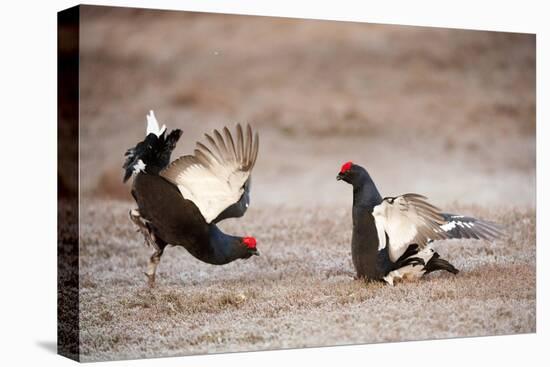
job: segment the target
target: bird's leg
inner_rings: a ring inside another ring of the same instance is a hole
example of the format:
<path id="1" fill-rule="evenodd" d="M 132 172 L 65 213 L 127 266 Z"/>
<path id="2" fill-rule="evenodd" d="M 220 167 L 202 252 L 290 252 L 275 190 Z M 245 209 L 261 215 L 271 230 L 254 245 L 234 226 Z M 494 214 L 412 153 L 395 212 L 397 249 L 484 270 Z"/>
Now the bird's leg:
<path id="1" fill-rule="evenodd" d="M 142 233 L 148 246 L 158 249 L 158 247 L 155 242 L 155 235 L 151 232 L 143 218 L 141 216 L 138 209 L 133 209 L 129 211 L 129 216 L 133 223 L 137 225 L 138 231 Z"/>
<path id="2" fill-rule="evenodd" d="M 133 223 L 137 225 L 139 233 L 140 231 L 144 237 L 147 244 L 155 249 L 155 251 L 150 257 L 148 263 L 147 269 L 145 273 L 148 279 L 148 285 L 153 288 L 155 284 L 155 276 L 157 267 L 159 263 L 165 247 L 166 243 L 159 238 L 156 237 L 147 224 L 147 223 L 141 216 L 137 209 L 133 209 L 129 211 L 129 216 Z M 157 243 L 158 240 L 161 243 Z"/>
<path id="3" fill-rule="evenodd" d="M 155 283 L 155 276 L 157 267 L 160 261 L 160 259 L 163 253 L 163 249 L 157 248 L 153 254 L 151 256 L 148 263 L 147 270 L 145 273 L 148 279 L 148 284 L 150 287 L 154 287 Z"/>

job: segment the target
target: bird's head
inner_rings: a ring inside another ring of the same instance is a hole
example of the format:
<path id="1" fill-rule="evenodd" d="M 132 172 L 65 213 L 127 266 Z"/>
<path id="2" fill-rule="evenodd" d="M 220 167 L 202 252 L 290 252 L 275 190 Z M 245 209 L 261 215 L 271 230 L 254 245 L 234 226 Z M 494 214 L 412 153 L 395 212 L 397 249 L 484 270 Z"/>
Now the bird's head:
<path id="1" fill-rule="evenodd" d="M 259 256 L 260 254 L 256 247 L 257 242 L 255 238 L 253 237 L 245 237 L 241 239 L 242 245 L 246 247 L 246 254 L 247 254 L 246 258 L 248 258 L 254 255 Z"/>
<path id="2" fill-rule="evenodd" d="M 364 171 L 364 169 L 350 161 L 348 161 L 342 165 L 339 173 L 336 178 L 338 180 L 342 180 L 348 183 L 353 185 L 358 182 L 362 171 Z"/>
<path id="3" fill-rule="evenodd" d="M 353 186 L 354 202 L 354 206 L 358 205 L 369 208 L 372 208 L 376 205 L 380 204 L 382 198 L 374 182 L 366 169 L 350 161 L 348 161 L 342 165 L 340 171 L 335 179 L 345 181 Z"/>

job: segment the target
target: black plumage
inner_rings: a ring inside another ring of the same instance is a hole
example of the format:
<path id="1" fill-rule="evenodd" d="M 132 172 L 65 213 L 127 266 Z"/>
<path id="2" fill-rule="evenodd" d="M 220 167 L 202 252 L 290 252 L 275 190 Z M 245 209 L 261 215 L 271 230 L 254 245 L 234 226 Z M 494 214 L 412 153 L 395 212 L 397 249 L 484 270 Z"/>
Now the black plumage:
<path id="1" fill-rule="evenodd" d="M 191 255 L 204 262 L 217 265 L 225 264 L 240 258 L 249 258 L 256 251 L 251 251 L 243 242 L 241 237 L 226 235 L 214 224 L 207 223 L 194 203 L 184 198 L 176 187 L 161 176 L 141 173 L 135 176 L 132 192 L 138 206 L 141 217 L 151 224 L 151 229 L 155 237 L 162 240 L 159 247 L 163 250 L 162 243 L 178 246 L 183 246 Z"/>
<path id="2" fill-rule="evenodd" d="M 433 255 L 425 265 L 425 274 L 435 271 L 440 270 L 444 270 L 454 274 L 456 274 L 460 271 L 447 261 L 441 258 L 437 252 L 434 252 Z"/>
<path id="3" fill-rule="evenodd" d="M 222 219 L 244 216 L 250 201 L 250 173 L 254 165 L 258 151 L 258 136 L 252 137 L 252 129 L 248 125 L 245 138 L 241 125 L 237 126 L 237 144 L 233 143 L 233 138 L 226 127 L 223 131 L 223 136 L 215 130 L 213 139 L 207 134 L 210 148 L 199 142 L 193 155 L 183 156 L 170 164 L 170 155 L 181 135 L 181 130 L 175 129 L 165 138 L 165 127 L 160 130 L 152 112 L 150 112 L 148 130 L 152 130 L 143 141 L 127 151 L 124 166 L 126 180 L 134 173 L 131 193 L 139 208 L 130 212 L 130 217 L 144 235 L 147 243 L 154 247 L 155 251 L 151 257 L 146 274 L 152 286 L 155 280 L 156 268 L 167 245 L 182 246 L 194 257 L 204 262 L 215 265 L 223 265 L 238 259 L 247 259 L 254 255 L 258 255 L 255 238 L 234 236 L 223 233 L 216 225 Z M 214 218 L 205 217 L 204 212 Z"/>
<path id="4" fill-rule="evenodd" d="M 427 245 L 433 241 L 452 238 L 495 239 L 503 234 L 498 225 L 471 217 L 442 213 L 435 207 L 427 202 L 423 196 L 416 194 L 407 194 L 397 197 L 382 198 L 370 175 L 363 167 L 347 162 L 342 167 L 336 179 L 346 181 L 353 186 L 353 208 L 352 259 L 358 276 L 371 280 L 388 280 L 388 276 L 393 279 L 393 274 L 400 278 L 404 275 L 411 275 L 409 269 L 414 269 L 414 276 L 418 277 L 436 270 L 445 270 L 455 274 L 459 271 Z M 388 217 L 383 216 L 381 211 L 389 207 L 394 211 L 387 215 L 402 215 L 393 224 L 388 222 Z M 396 249 L 402 252 L 400 256 L 395 254 L 396 247 L 389 246 L 391 240 L 401 241 Z M 387 230 L 391 230 L 394 239 L 389 239 Z M 383 227 L 386 223 L 391 227 Z"/>
<path id="5" fill-rule="evenodd" d="M 244 183 L 244 191 L 239 201 L 228 207 L 217 216 L 213 221 L 213 223 L 217 223 L 225 219 L 232 218 L 238 218 L 243 216 L 248 208 L 250 204 L 250 199 L 251 177 Z"/>
<path id="6" fill-rule="evenodd" d="M 414 256 L 420 251 L 420 247 L 416 244 L 412 244 L 407 247 L 405 252 L 392 264 L 392 270 L 395 270 L 404 267 L 408 265 L 425 265 L 425 261 L 421 258 Z"/>
<path id="7" fill-rule="evenodd" d="M 389 259 L 387 247 L 379 252 L 378 247 L 379 241 L 374 219 L 372 212 L 375 206 L 382 202 L 382 197 L 368 172 L 362 167 L 349 162 L 343 165 L 341 172 L 337 175 L 337 180 L 343 180 L 353 186 L 353 201 L 352 214 L 353 226 L 351 250 L 352 256 L 352 261 L 356 270 L 357 277 L 372 280 L 380 280 L 394 267 Z"/>
<path id="8" fill-rule="evenodd" d="M 140 142 L 134 147 L 127 150 L 125 154 L 125 161 L 123 168 L 125 171 L 123 181 L 126 182 L 136 170 L 140 161 L 143 163 L 145 172 L 153 174 L 158 174 L 158 172 L 169 164 L 171 154 L 183 132 L 179 129 L 175 129 L 170 132 L 167 137 L 165 130 L 159 137 L 153 133 L 149 133 L 144 140 Z"/>

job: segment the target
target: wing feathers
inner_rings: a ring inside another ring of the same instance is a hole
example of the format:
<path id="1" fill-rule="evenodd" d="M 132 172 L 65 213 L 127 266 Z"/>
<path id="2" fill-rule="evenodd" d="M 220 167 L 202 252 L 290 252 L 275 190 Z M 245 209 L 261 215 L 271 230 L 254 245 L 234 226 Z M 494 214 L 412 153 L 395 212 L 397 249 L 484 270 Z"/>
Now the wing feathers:
<path id="1" fill-rule="evenodd" d="M 205 154 L 203 151 L 196 149 L 194 151 L 194 157 L 196 158 L 197 162 L 203 166 L 211 166 L 216 164 L 217 163 L 215 159 L 211 155 Z"/>
<path id="2" fill-rule="evenodd" d="M 253 158 L 251 164 L 252 168 L 254 166 L 257 158 L 259 147 L 259 136 L 257 132 L 255 134 L 254 144 L 252 152 L 252 156 Z"/>
<path id="3" fill-rule="evenodd" d="M 416 194 L 409 193 L 393 198 L 385 198 L 382 203 L 374 208 L 373 213 L 379 237 L 379 249 L 387 245 L 391 261 L 395 262 L 410 244 L 417 244 L 422 250 L 430 241 L 453 238 L 467 238 L 491 240 L 505 235 L 501 227 L 494 223 L 469 217 L 441 213 L 440 209 L 426 201 L 426 197 Z M 386 239 L 381 237 L 381 232 L 388 235 L 388 245 Z"/>
<path id="4" fill-rule="evenodd" d="M 195 149 L 195 155 L 199 154 L 205 158 L 209 162 L 211 162 L 211 164 L 221 164 L 224 162 L 219 158 L 207 147 L 203 144 L 199 142 L 198 142 L 196 143 L 197 149 Z M 207 156 L 208 158 L 205 157 Z"/>
<path id="5" fill-rule="evenodd" d="M 246 136 L 245 153 L 245 157 L 250 158 L 252 151 L 252 131 L 250 125 L 247 125 L 246 132 L 247 130 Z M 247 166 L 250 162 L 248 161 L 246 162 L 242 162 L 246 164 Z"/>
<path id="6" fill-rule="evenodd" d="M 218 130 L 214 130 L 214 134 L 218 148 L 221 153 L 221 157 L 224 161 L 227 160 L 231 159 L 223 138 L 219 132 Z"/>
<path id="7" fill-rule="evenodd" d="M 244 155 L 244 141 L 242 128 L 240 124 L 238 124 L 236 128 L 237 130 L 237 160 L 238 162 L 242 162 Z"/>
<path id="8" fill-rule="evenodd" d="M 227 141 L 229 149 L 230 154 L 239 162 L 239 161 L 236 151 L 235 145 L 233 139 L 229 130 L 227 127 L 224 127 L 223 132 L 224 132 L 225 140 Z"/>
<path id="9" fill-rule="evenodd" d="M 214 138 L 208 134 L 205 134 L 206 139 L 207 137 L 208 142 L 212 148 L 213 152 L 210 153 L 215 157 L 216 161 L 220 162 L 221 165 L 225 160 L 224 156 L 225 158 L 224 152 L 223 152 L 221 147 L 219 146 Z M 200 147 L 198 142 L 196 147 Z"/>
<path id="10" fill-rule="evenodd" d="M 493 222 L 480 220 L 475 218 L 448 214 L 443 214 L 446 222 L 441 226 L 441 230 L 447 233 L 448 238 L 457 238 L 493 240 L 502 237 L 507 236 L 501 226 Z"/>
<path id="11" fill-rule="evenodd" d="M 441 230 L 441 226 L 445 221 L 439 209 L 426 201 L 426 197 L 416 194 L 409 193 L 397 197 L 392 200 L 384 199 L 381 204 L 374 208 L 373 213 L 378 231 L 383 228 L 388 237 L 390 259 L 395 262 L 402 254 L 407 249 L 410 244 L 417 244 L 421 249 L 425 247 L 430 240 L 447 238 L 447 233 Z"/>
<path id="12" fill-rule="evenodd" d="M 205 134 L 208 146 L 198 141 L 193 156 L 185 156 L 176 160 L 159 174 L 177 186 L 184 197 L 195 203 L 208 223 L 215 219 L 223 210 L 239 201 L 244 191 L 244 185 L 248 180 L 257 158 L 259 143 L 258 134 L 253 135 L 251 127 L 247 124 L 245 140 L 242 127 L 239 123 L 236 128 L 236 145 L 230 130 L 226 126 L 220 131 L 214 130 L 212 135 Z"/>

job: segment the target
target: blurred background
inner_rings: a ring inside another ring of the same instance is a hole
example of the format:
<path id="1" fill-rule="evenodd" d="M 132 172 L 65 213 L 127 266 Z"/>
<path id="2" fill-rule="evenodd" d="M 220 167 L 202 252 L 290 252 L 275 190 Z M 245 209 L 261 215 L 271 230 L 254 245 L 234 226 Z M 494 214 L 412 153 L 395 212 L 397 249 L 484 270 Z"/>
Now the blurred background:
<path id="1" fill-rule="evenodd" d="M 351 160 L 366 167 L 384 196 L 409 192 L 423 193 L 439 206 L 457 202 L 463 205 L 535 207 L 535 35 L 326 21 L 83 6 L 81 10 L 81 68 L 80 74 L 81 192 L 86 199 L 100 198 L 130 199 L 130 184 L 122 185 L 123 153 L 144 137 L 147 112 L 153 108 L 160 123 L 185 131 L 172 158 L 192 152 L 196 140 L 204 138 L 202 133 L 239 122 L 249 123 L 260 132 L 260 154 L 253 174 L 252 205 L 318 206 L 323 205 L 351 206 L 351 187 L 335 180 L 342 163 Z"/>

